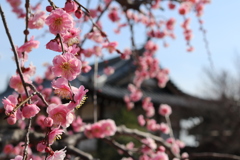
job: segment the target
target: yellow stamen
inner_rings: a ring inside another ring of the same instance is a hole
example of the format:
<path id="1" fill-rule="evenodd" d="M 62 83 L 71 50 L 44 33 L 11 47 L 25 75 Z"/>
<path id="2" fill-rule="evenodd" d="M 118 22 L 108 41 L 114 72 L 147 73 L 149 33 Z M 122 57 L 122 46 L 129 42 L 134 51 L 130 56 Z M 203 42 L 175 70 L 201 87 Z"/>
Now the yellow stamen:
<path id="1" fill-rule="evenodd" d="M 80 102 L 80 104 L 76 106 L 76 109 L 79 109 L 85 102 L 87 98 L 85 94 Z"/>

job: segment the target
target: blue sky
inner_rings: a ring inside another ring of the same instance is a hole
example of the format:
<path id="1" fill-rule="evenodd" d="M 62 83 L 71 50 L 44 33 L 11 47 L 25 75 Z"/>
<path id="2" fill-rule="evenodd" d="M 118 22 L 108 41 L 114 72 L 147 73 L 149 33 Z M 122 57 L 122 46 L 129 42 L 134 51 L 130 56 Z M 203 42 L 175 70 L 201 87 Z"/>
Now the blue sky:
<path id="1" fill-rule="evenodd" d="M 177 20 L 175 33 L 177 37 L 175 40 L 167 39 L 167 42 L 171 45 L 167 48 L 162 47 L 162 41 L 158 41 L 159 49 L 157 56 L 162 66 L 170 69 L 170 78 L 180 89 L 190 94 L 197 95 L 202 94 L 201 90 L 204 77 L 202 70 L 203 67 L 210 66 L 210 64 L 204 42 L 202 33 L 199 29 L 199 25 L 197 20 L 193 14 L 187 15 L 192 17 L 191 26 L 193 31 L 194 37 L 191 43 L 195 48 L 194 52 L 190 53 L 186 52 L 186 43 L 182 33 L 183 31 L 180 25 L 184 19 L 175 12 L 177 11 L 166 11 L 159 14 L 168 17 L 174 16 Z M 222 0 L 213 0 L 212 3 L 205 8 L 205 12 L 202 18 L 205 21 L 204 26 L 207 31 L 207 39 L 209 42 L 211 53 L 211 57 L 213 61 L 214 65 L 213 71 L 219 69 L 226 68 L 232 71 L 233 67 L 232 63 L 236 53 L 240 51 L 240 20 L 237 18 L 240 14 L 239 5 L 240 7 L 240 1 L 235 1 L 231 0 L 227 2 Z M 0 23 L 0 92 L 6 88 L 6 84 L 11 75 L 15 73 L 16 67 L 12 59 L 13 55 L 10 49 L 10 45 L 7 38 L 1 21 Z M 36 75 L 43 75 L 44 71 L 41 67 L 44 62 L 51 62 L 51 59 L 58 54 L 45 49 L 46 39 L 53 39 L 54 35 L 47 35 L 46 37 L 40 39 L 40 49 L 33 50 L 29 55 L 29 59 L 34 65 L 38 67 Z M 23 44 L 24 39 L 23 32 L 24 28 L 22 19 L 17 19 L 15 15 L 10 12 L 11 8 L 6 2 L 2 2 L 1 4 L 7 18 L 10 31 L 13 37 L 14 43 L 19 46 Z M 115 35 L 109 32 L 109 39 L 112 41 L 118 41 L 120 45 L 119 48 L 130 47 L 127 28 L 122 31 L 120 35 Z M 136 26 L 136 31 L 135 39 L 144 39 L 141 34 L 142 30 L 140 26 Z M 103 30 L 108 31 L 115 25 L 104 21 L 103 18 Z M 41 35 L 44 31 L 31 30 L 29 35 L 35 35 L 33 34 Z M 142 45 L 142 41 L 138 41 L 138 45 Z M 104 56 L 107 58 L 117 55 Z M 88 26 L 83 27 L 88 30 Z M 44 1 L 45 5 L 48 1 Z M 111 28 L 107 27 L 111 24 Z"/>

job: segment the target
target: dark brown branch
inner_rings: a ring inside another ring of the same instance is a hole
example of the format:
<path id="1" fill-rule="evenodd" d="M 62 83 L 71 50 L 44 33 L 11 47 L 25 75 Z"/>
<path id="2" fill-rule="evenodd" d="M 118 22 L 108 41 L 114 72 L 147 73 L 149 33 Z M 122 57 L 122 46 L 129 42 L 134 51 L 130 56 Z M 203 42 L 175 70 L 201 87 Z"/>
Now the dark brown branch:
<path id="1" fill-rule="evenodd" d="M 65 53 L 65 50 L 64 50 L 62 38 L 60 34 L 57 34 L 57 37 L 60 41 L 62 52 L 62 54 Z"/>
<path id="2" fill-rule="evenodd" d="M 27 96 L 28 97 L 29 95 L 25 84 L 25 80 L 24 80 L 22 71 L 18 60 L 19 60 L 19 58 L 14 44 L 10 33 L 8 28 L 5 16 L 3 11 L 1 7 L 1 4 L 0 7 L 0 11 L 1 15 L 5 30 L 9 40 L 11 46 L 14 53 L 14 57 L 16 64 L 18 73 L 19 73 L 24 89 Z"/>
<path id="3" fill-rule="evenodd" d="M 109 138 L 104 138 L 103 141 L 104 141 L 118 150 L 124 151 L 122 152 L 127 155 L 127 156 L 132 158 L 133 160 L 137 160 L 134 156 L 133 158 L 132 152 L 131 154 L 131 150 L 130 152 L 124 145 L 122 145 L 115 141 Z"/>
<path id="4" fill-rule="evenodd" d="M 180 156 L 177 154 L 173 153 L 171 149 L 171 145 L 165 142 L 161 137 L 153 135 L 147 132 L 143 132 L 136 129 L 130 129 L 124 126 L 120 126 L 117 128 L 117 132 L 116 134 L 122 135 L 126 135 L 131 136 L 135 138 L 140 140 L 144 138 L 148 138 L 148 137 L 153 139 L 156 143 L 161 145 L 165 147 L 168 152 L 169 152 L 171 157 L 175 157 L 179 158 Z"/>
<path id="5" fill-rule="evenodd" d="M 73 0 L 81 7 L 89 14 L 90 13 L 88 9 L 82 5 L 76 0 Z"/>
<path id="6" fill-rule="evenodd" d="M 53 0 L 48 0 L 48 1 L 53 8 L 54 9 L 59 8 L 51 1 Z"/>
<path id="7" fill-rule="evenodd" d="M 67 150 L 68 152 L 73 154 L 79 157 L 83 160 L 96 160 L 96 159 L 92 157 L 92 155 L 82 151 L 79 149 L 71 145 L 70 144 L 67 148 Z"/>
<path id="8" fill-rule="evenodd" d="M 36 95 L 38 95 L 38 96 L 43 102 L 46 106 L 50 105 L 48 103 L 40 92 L 37 91 L 36 87 L 32 84 L 26 83 L 26 85 L 30 87 L 35 93 L 36 91 Z"/>
<path id="9" fill-rule="evenodd" d="M 201 158 L 207 158 L 205 159 L 210 158 L 216 158 L 228 160 L 240 160 L 240 156 L 228 154 L 218 153 L 192 153 L 194 154 L 190 154 L 188 159 L 192 160 L 190 159 Z"/>
<path id="10" fill-rule="evenodd" d="M 25 41 L 25 44 L 28 40 L 27 36 L 28 36 L 29 33 L 28 28 L 28 23 L 29 15 L 28 17 L 29 11 L 29 5 L 30 7 L 29 1 L 31 0 L 26 0 L 25 7 L 26 11 L 26 15 L 25 26 L 26 26 L 24 31 L 25 37 L 24 43 Z"/>
<path id="11" fill-rule="evenodd" d="M 7 35 L 13 51 L 14 53 L 14 57 L 16 64 L 18 73 L 19 73 L 22 84 L 23 85 L 26 96 L 29 97 L 29 93 L 28 93 L 25 81 L 23 77 L 23 74 L 20 66 L 19 61 L 18 55 L 10 33 L 7 25 L 4 13 L 0 4 L 0 11 L 1 15 L 5 30 Z M 29 143 L 29 133 L 31 126 L 31 119 L 33 118 L 30 118 L 29 121 L 27 132 L 26 134 L 25 145 L 23 156 L 23 160 L 26 160 L 27 158 L 27 150 Z"/>

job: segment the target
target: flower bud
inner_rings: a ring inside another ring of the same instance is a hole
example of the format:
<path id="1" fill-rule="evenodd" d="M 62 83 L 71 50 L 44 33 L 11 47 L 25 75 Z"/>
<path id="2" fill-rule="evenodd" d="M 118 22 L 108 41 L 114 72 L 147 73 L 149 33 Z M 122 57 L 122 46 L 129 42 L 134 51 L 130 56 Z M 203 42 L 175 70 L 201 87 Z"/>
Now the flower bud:
<path id="1" fill-rule="evenodd" d="M 75 16 L 79 19 L 83 16 L 83 13 L 81 9 L 77 9 L 75 12 Z"/>
<path id="2" fill-rule="evenodd" d="M 53 119 L 50 117 L 48 117 L 44 119 L 44 125 L 47 127 L 51 127 L 53 124 Z"/>

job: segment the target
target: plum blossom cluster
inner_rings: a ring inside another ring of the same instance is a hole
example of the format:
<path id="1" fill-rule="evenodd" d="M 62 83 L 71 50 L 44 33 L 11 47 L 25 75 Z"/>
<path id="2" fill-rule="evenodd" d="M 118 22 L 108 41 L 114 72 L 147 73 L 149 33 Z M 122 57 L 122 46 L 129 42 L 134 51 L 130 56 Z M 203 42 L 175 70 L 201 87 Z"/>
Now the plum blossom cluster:
<path id="1" fill-rule="evenodd" d="M 112 119 L 101 120 L 92 124 L 88 124 L 84 123 L 80 116 L 75 116 L 75 109 L 80 108 L 84 104 L 88 90 L 82 85 L 78 87 L 72 86 L 70 82 L 77 78 L 82 73 L 86 73 L 90 71 L 91 67 L 86 59 L 95 56 L 103 58 L 104 52 L 111 54 L 116 53 L 124 60 L 133 58 L 137 69 L 133 78 L 133 83 L 128 85 L 129 94 L 124 97 L 128 111 L 134 108 L 134 103 L 142 100 L 142 109 L 145 113 L 138 116 L 138 121 L 140 125 L 146 127 L 148 131 L 164 133 L 170 137 L 165 141 L 171 145 L 170 151 L 175 154 L 179 154 L 184 145 L 182 142 L 176 139 L 171 135 L 172 129 L 168 119 L 172 112 L 171 107 L 165 104 L 159 106 L 158 114 L 165 116 L 166 122 L 157 123 L 153 117 L 156 113 L 155 109 L 150 97 L 144 97 L 140 87 L 144 82 L 150 79 L 156 80 L 158 87 L 162 88 L 166 85 L 168 78 L 169 70 L 160 68 L 158 60 L 154 56 L 160 47 L 154 40 L 162 40 L 166 48 L 167 46 L 166 37 L 175 38 L 174 31 L 177 21 L 173 18 L 168 18 L 165 20 L 160 20 L 155 17 L 151 11 L 146 11 L 140 12 L 116 6 L 110 6 L 111 0 L 107 0 L 101 1 L 95 9 L 87 9 L 75 0 L 65 0 L 64 6 L 59 7 L 49 0 L 50 5 L 45 7 L 48 14 L 44 11 L 40 9 L 40 2 L 33 6 L 26 1 L 25 7 L 29 6 L 25 12 L 22 8 L 22 4 L 21 0 L 7 0 L 11 7 L 13 12 L 20 18 L 25 18 L 26 22 L 25 39 L 25 43 L 19 46 L 14 47 L 17 53 L 15 60 L 20 66 L 17 71 L 10 79 L 10 86 L 15 92 L 2 100 L 4 106 L 6 117 L 6 121 L 11 125 L 17 124 L 21 129 L 25 129 L 26 125 L 25 120 L 37 117 L 35 122 L 45 134 L 45 137 L 38 142 L 36 146 L 31 146 L 26 142 L 20 142 L 18 145 L 6 144 L 3 153 L 10 157 L 16 157 L 11 160 L 21 160 L 26 158 L 25 150 L 27 150 L 28 159 L 38 160 L 42 159 L 51 160 L 63 160 L 66 156 L 66 148 L 59 150 L 52 149 L 53 143 L 66 133 L 70 135 L 77 132 L 83 132 L 87 138 L 104 138 L 115 135 L 117 128 L 115 123 Z M 143 54 L 137 55 L 133 40 L 132 41 L 132 49 L 127 48 L 121 52 L 118 48 L 118 42 L 109 40 L 106 33 L 103 30 L 103 25 L 99 20 L 105 10 L 108 12 L 107 16 L 111 22 L 118 26 L 113 30 L 117 35 L 125 27 L 132 27 L 132 23 L 145 25 L 149 39 L 143 46 L 145 50 Z M 37 76 L 33 81 L 32 78 L 35 74 L 37 68 L 31 63 L 27 65 L 28 58 L 33 49 L 37 49 L 41 43 L 32 36 L 28 41 L 29 29 L 42 29 L 47 25 L 48 31 L 53 37 L 45 44 L 46 48 L 52 51 L 60 53 L 54 57 L 51 64 L 45 64 L 46 70 L 44 78 L 51 81 L 51 87 L 45 88 L 43 84 L 44 79 Z M 190 19 L 185 16 L 193 9 L 199 18 L 203 13 L 205 5 L 211 0 L 186 0 L 179 5 L 178 12 L 184 17 L 184 21 L 182 25 L 184 32 L 184 36 L 188 46 L 188 51 L 192 51 L 193 47 L 189 44 L 193 36 L 190 26 Z M 141 145 L 138 150 L 142 153 L 139 157 L 140 160 L 168 160 L 169 158 L 165 151 L 165 147 L 157 145 L 153 139 L 147 137 L 140 141 Z M 78 27 L 78 22 L 85 23 L 89 22 L 93 23 L 90 31 L 80 38 L 82 30 Z M 154 10 L 160 8 L 162 0 L 154 0 L 149 6 Z M 104 75 L 109 75 L 114 74 L 114 67 L 108 66 L 104 70 Z M 178 7 L 175 2 L 170 1 L 168 5 L 169 9 L 173 10 Z M 94 44 L 87 48 L 82 46 L 86 40 L 90 40 Z M 130 142 L 125 146 L 129 150 L 134 150 L 134 143 Z M 45 154 L 45 156 L 39 156 L 34 154 L 34 150 Z M 188 158 L 188 154 L 183 154 L 181 158 Z M 122 14 L 125 14 L 126 18 L 122 18 Z M 128 160 L 132 157 L 122 158 Z M 63 103 L 62 99 L 68 101 Z M 33 151 L 30 147 L 35 147 Z"/>
<path id="2" fill-rule="evenodd" d="M 169 70 L 167 69 L 162 69 L 159 67 L 159 63 L 157 59 L 153 57 L 156 52 L 158 49 L 158 45 L 153 42 L 154 41 L 149 40 L 145 45 L 146 50 L 143 54 L 143 56 L 139 56 L 139 57 L 136 63 L 137 63 L 137 70 L 135 71 L 135 75 L 133 80 L 133 84 L 128 85 L 128 90 L 130 91 L 130 95 L 124 97 L 124 101 L 125 101 L 129 110 L 133 108 L 134 107 L 134 103 L 132 102 L 136 102 L 142 99 L 143 94 L 140 88 L 141 88 L 141 84 L 146 80 L 151 79 L 149 78 L 156 79 L 158 83 L 157 83 L 159 87 L 163 88 L 166 84 L 169 78 L 168 79 Z M 152 117 L 155 113 L 154 109 L 151 103 L 147 103 L 143 102 L 144 105 L 143 108 L 147 113 L 148 117 Z M 146 102 L 150 100 L 146 99 Z"/>
<path id="3" fill-rule="evenodd" d="M 109 136 L 113 136 L 115 133 L 117 129 L 116 125 L 114 121 L 110 119 L 106 119 L 108 120 L 101 120 L 95 123 L 90 125 L 86 125 L 85 128 L 84 132 L 87 137 L 90 138 L 104 138 Z"/>

